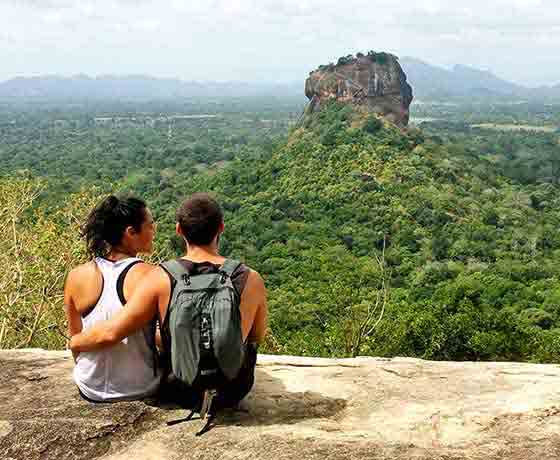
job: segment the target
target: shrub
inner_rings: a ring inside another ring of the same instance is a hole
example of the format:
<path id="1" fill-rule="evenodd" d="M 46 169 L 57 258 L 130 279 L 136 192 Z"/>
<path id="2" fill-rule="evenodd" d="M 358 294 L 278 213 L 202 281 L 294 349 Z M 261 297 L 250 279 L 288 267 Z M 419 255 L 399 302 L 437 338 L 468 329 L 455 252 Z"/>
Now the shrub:
<path id="1" fill-rule="evenodd" d="M 374 134 L 376 133 L 383 128 L 383 122 L 378 118 L 374 115 L 369 115 L 365 123 L 364 122 L 363 130 L 368 133 L 370 134 Z"/>

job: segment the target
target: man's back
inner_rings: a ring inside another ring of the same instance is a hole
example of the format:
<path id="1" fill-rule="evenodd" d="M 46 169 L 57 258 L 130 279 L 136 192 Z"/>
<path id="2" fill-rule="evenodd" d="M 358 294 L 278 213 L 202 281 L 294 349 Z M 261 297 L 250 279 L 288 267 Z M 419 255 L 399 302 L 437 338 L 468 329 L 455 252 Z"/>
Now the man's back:
<path id="1" fill-rule="evenodd" d="M 233 275 L 234 286 L 238 286 L 240 297 L 240 305 L 242 336 L 244 341 L 259 343 L 263 341 L 266 334 L 267 308 L 266 301 L 266 291 L 263 280 L 259 273 L 242 264 Z M 146 280 L 147 284 L 150 280 L 159 286 L 159 293 L 157 302 L 161 323 L 165 322 L 169 305 L 171 299 L 173 282 L 165 270 L 160 267 L 150 274 L 150 279 Z M 182 262 L 187 266 L 198 269 L 206 265 L 206 269 L 212 267 L 219 269 L 226 259 L 222 256 L 206 257 L 207 260 L 192 260 L 186 257 L 178 260 Z"/>

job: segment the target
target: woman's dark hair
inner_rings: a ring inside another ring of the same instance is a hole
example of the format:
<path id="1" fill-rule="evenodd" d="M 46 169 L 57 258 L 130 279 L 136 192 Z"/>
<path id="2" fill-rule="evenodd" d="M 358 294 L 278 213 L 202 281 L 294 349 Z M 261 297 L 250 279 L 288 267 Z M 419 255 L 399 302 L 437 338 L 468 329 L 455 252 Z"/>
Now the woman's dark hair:
<path id="1" fill-rule="evenodd" d="M 127 227 L 131 226 L 137 231 L 141 231 L 141 226 L 145 219 L 146 204 L 143 200 L 133 197 L 119 197 L 111 195 L 99 203 L 90 213 L 82 230 L 82 235 L 86 240 L 88 255 L 92 257 L 105 257 L 110 252 L 111 248 L 118 244 L 122 239 L 123 234 Z"/>
<path id="2" fill-rule="evenodd" d="M 183 234 L 189 243 L 197 245 L 206 245 L 210 244 L 218 232 L 219 228 L 223 221 L 223 213 L 218 203 L 209 195 L 205 193 L 195 193 L 182 203 L 176 213 L 176 217 Z"/>

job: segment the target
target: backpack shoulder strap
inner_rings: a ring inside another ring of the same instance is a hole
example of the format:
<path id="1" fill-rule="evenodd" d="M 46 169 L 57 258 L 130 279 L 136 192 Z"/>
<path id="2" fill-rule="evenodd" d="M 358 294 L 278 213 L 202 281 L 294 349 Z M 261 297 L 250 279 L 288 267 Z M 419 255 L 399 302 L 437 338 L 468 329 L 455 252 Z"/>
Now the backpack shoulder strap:
<path id="1" fill-rule="evenodd" d="M 241 264 L 242 263 L 238 261 L 233 259 L 226 259 L 222 265 L 221 271 L 225 273 L 230 277 Z"/>
<path id="2" fill-rule="evenodd" d="M 188 268 L 184 265 L 180 263 L 177 259 L 173 259 L 162 263 L 160 266 L 174 279 L 176 283 L 183 281 L 183 277 L 190 274 Z"/>

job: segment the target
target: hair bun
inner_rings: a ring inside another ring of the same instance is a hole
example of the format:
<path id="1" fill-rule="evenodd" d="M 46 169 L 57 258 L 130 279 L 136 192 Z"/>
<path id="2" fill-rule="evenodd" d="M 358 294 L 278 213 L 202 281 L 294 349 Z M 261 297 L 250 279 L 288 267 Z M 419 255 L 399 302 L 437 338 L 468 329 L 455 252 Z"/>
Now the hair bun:
<path id="1" fill-rule="evenodd" d="M 106 198 L 105 203 L 108 209 L 113 210 L 120 204 L 120 200 L 114 195 L 110 195 L 110 196 Z"/>

